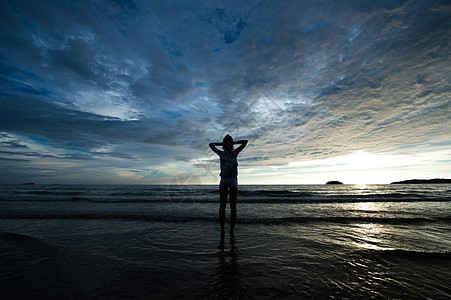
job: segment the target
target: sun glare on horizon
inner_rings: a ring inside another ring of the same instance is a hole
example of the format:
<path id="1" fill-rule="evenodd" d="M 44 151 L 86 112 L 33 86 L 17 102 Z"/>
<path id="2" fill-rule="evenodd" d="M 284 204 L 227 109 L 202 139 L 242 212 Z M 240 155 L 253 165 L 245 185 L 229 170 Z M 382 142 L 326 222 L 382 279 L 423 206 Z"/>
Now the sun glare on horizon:
<path id="1" fill-rule="evenodd" d="M 430 178 L 439 172 L 446 172 L 447 166 L 445 161 L 437 168 L 430 167 L 429 164 L 434 155 L 448 155 L 445 153 L 420 153 L 416 155 L 409 155 L 401 154 L 397 155 L 389 154 L 372 153 L 362 150 L 358 150 L 350 154 L 326 159 L 291 162 L 284 166 L 276 166 L 269 168 L 248 168 L 242 167 L 241 175 L 241 179 L 244 183 L 261 184 L 323 184 L 331 180 L 337 180 L 347 184 L 356 184 L 364 187 L 367 184 L 387 184 L 396 181 L 417 178 Z"/>

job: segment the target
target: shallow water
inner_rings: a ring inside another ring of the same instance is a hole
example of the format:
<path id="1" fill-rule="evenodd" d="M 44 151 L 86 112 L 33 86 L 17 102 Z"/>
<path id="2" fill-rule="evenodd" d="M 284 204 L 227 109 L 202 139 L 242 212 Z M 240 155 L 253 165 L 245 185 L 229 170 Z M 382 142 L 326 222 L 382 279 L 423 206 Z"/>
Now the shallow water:
<path id="1" fill-rule="evenodd" d="M 443 299 L 451 297 L 448 281 L 451 274 L 451 209 L 445 193 L 450 185 L 408 188 L 388 186 L 369 187 L 371 195 L 403 194 L 407 195 L 427 193 L 426 199 L 387 200 L 387 196 L 380 196 L 379 201 L 356 199 L 353 195 L 362 193 L 360 188 L 347 186 L 338 191 L 323 186 L 271 187 L 251 186 L 239 196 L 239 217 L 234 240 L 227 233 L 224 250 L 218 249 L 220 235 L 217 220 L 217 194 L 214 187 L 187 187 L 184 192 L 179 188 L 149 187 L 127 188 L 126 193 L 141 197 L 141 201 L 132 201 L 124 195 L 114 196 L 121 188 L 109 186 L 70 186 L 71 193 L 83 193 L 84 200 L 68 199 L 66 186 L 51 190 L 48 186 L 31 187 L 9 186 L 0 201 L 0 272 L 1 298 L 204 298 L 211 299 L 250 298 L 259 299 L 282 298 L 287 299 L 310 298 L 426 298 Z M 295 188 L 303 193 L 298 201 L 286 201 L 283 195 L 292 193 Z M 40 197 L 50 192 L 59 193 L 56 200 Z M 319 196 L 308 200 L 302 199 L 306 193 Z M 324 193 L 336 198 L 324 200 Z M 30 197 L 26 199 L 22 196 L 26 191 Z"/>

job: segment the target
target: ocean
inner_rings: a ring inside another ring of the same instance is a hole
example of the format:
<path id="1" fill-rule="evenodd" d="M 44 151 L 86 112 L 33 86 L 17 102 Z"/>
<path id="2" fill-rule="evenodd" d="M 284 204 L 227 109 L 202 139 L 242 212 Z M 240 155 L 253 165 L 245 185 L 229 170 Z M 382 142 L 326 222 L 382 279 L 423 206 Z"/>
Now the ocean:
<path id="1" fill-rule="evenodd" d="M 220 230 L 218 218 L 219 194 L 217 186 L 199 185 L 164 186 L 126 185 L 0 185 L 0 299 L 80 298 L 137 299 L 291 299 L 356 298 L 451 299 L 451 184 L 377 185 L 241 185 L 238 197 L 238 217 L 234 236 L 226 232 L 224 249 L 220 248 Z"/>

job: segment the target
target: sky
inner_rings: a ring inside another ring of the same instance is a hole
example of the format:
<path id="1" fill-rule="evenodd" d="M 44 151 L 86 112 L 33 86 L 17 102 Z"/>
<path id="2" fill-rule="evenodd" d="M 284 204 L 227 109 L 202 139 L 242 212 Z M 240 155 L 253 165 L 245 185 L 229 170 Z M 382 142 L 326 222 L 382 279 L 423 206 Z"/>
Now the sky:
<path id="1" fill-rule="evenodd" d="M 351 184 L 383 183 L 414 178 L 451 178 L 451 3 L 447 1 L 184 1 L 43 1 L 0 1 L 0 183 L 123 184 L 217 184 L 219 180 L 219 159 L 208 147 L 209 142 L 221 142 L 224 135 L 231 134 L 235 140 L 248 139 L 250 144 L 239 155 L 239 183 L 244 184 L 323 184 L 331 179 Z"/>

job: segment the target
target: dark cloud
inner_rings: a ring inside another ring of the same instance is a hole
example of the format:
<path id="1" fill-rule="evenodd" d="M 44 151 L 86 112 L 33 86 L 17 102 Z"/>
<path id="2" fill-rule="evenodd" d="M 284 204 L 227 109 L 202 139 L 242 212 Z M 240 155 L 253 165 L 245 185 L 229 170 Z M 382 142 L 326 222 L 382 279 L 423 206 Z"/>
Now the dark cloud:
<path id="1" fill-rule="evenodd" d="M 79 2 L 41 1 L 37 3 L 24 1 L 4 2 L 0 3 L 1 42 L 0 69 L 0 129 L 3 133 L 0 156 L 20 164 L 25 157 L 65 160 L 103 160 L 108 157 L 125 170 L 137 169 L 123 162 L 150 159 L 152 165 L 168 166 L 171 160 L 181 164 L 204 168 L 211 157 L 206 144 L 228 133 L 238 138 L 248 137 L 251 141 L 252 152 L 243 153 L 243 166 L 283 165 L 293 160 L 325 158 L 349 153 L 356 150 L 384 151 L 409 148 L 422 143 L 434 144 L 450 140 L 450 90 L 451 6 L 445 1 L 351 1 L 329 2 L 294 1 L 252 1 L 240 2 L 168 1 L 155 3 L 144 1 L 113 1 Z"/>
<path id="2" fill-rule="evenodd" d="M 2 161 L 17 162 L 29 162 L 29 160 L 24 159 L 8 158 L 4 157 L 0 157 L 1 162 Z"/>

